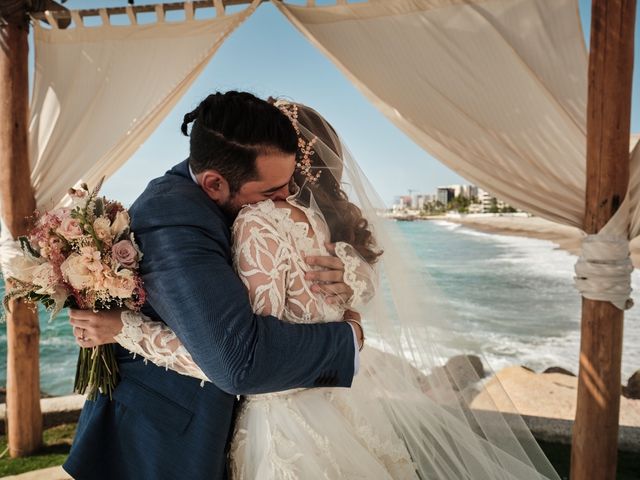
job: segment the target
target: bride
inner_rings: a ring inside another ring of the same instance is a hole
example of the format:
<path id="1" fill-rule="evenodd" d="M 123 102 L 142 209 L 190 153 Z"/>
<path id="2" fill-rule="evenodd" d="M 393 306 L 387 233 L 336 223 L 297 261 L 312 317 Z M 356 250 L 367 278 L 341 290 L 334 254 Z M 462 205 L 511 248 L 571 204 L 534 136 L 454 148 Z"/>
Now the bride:
<path id="1" fill-rule="evenodd" d="M 442 346 L 454 344 L 446 328 L 447 314 L 433 287 L 427 285 L 408 249 L 389 223 L 377 215 L 378 198 L 331 125 L 314 110 L 303 105 L 279 101 L 275 104 L 290 118 L 299 138 L 297 165 L 291 184 L 292 195 L 282 202 L 265 201 L 244 207 L 233 224 L 235 269 L 248 290 L 253 310 L 260 315 L 271 315 L 293 322 L 340 321 L 348 308 L 361 312 L 369 338 L 367 347 L 361 352 L 359 372 L 351 389 L 324 388 L 295 390 L 246 396 L 236 422 L 229 457 L 233 479 L 358 479 L 529 479 L 558 478 L 520 417 L 472 410 L 469 405 L 473 392 L 463 386 L 460 378 L 480 380 L 471 364 L 461 365 L 455 373 L 442 368 Z M 97 313 L 72 311 L 72 324 L 82 330 L 90 329 L 94 344 L 115 342 L 154 363 L 204 381 L 209 381 L 168 326 L 131 311 Z M 354 292 L 348 302 L 336 303 L 336 297 L 312 282 L 314 269 L 306 257 L 333 253 L 344 262 L 344 279 Z"/>

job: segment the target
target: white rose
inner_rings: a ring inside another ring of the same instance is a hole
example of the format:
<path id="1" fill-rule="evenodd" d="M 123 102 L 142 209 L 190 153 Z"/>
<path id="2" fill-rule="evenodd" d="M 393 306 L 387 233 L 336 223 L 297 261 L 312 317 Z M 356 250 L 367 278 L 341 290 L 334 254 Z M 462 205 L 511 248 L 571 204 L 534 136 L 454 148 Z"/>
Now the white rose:
<path id="1" fill-rule="evenodd" d="M 99 240 L 110 242 L 111 240 L 111 223 L 108 218 L 104 217 L 98 217 L 93 224 L 94 231 Z"/>
<path id="2" fill-rule="evenodd" d="M 73 253 L 60 265 L 64 280 L 77 290 L 81 290 L 92 286 L 94 282 L 93 276 L 91 271 L 87 266 L 87 261 L 83 256 Z"/>
<path id="3" fill-rule="evenodd" d="M 117 213 L 112 225 L 111 226 L 111 234 L 114 239 L 123 233 L 129 227 L 130 223 L 130 219 L 129 215 L 127 211 L 121 211 Z"/>

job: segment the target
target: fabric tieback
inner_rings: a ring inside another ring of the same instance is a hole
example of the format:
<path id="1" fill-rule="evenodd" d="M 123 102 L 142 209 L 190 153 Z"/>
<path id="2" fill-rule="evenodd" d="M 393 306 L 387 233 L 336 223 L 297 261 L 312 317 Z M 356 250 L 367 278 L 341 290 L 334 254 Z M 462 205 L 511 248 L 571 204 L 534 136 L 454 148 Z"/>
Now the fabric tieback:
<path id="1" fill-rule="evenodd" d="M 631 290 L 631 274 L 634 268 L 630 257 L 629 242 L 625 237 L 611 235 L 597 234 L 585 237 L 582 244 L 582 253 L 575 265 L 575 283 L 582 296 L 588 299 L 602 301 L 608 301 L 621 310 L 626 310 L 632 307 L 634 303 L 630 296 Z"/>

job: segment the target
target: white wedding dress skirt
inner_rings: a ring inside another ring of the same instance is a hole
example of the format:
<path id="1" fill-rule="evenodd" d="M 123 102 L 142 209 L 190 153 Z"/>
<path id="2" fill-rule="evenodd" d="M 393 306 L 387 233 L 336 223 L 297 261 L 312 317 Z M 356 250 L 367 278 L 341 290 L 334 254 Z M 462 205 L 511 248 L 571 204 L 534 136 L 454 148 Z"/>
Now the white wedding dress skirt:
<path id="1" fill-rule="evenodd" d="M 407 450 L 383 411 L 383 402 L 375 395 L 376 387 L 368 374 L 356 375 L 351 389 L 323 388 L 291 391 L 246 397 L 239 413 L 230 453 L 232 480 L 355 479 L 418 479 L 416 472 Z M 373 361 L 377 350 L 367 349 L 361 359 L 363 363 Z"/>

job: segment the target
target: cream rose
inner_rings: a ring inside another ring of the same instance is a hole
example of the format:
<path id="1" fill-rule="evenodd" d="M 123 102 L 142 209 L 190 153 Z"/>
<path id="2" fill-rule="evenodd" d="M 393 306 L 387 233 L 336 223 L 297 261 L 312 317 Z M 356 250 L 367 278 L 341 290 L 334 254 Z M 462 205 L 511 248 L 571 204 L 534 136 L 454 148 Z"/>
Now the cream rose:
<path id="1" fill-rule="evenodd" d="M 110 243 L 111 239 L 111 223 L 108 218 L 104 217 L 98 217 L 93 224 L 94 231 L 98 239 Z"/>
<path id="2" fill-rule="evenodd" d="M 133 277 L 133 273 L 129 270 L 121 270 L 115 277 L 110 275 L 104 279 L 104 285 L 110 296 L 117 298 L 126 299 L 131 297 L 136 285 L 136 283 Z"/>
<path id="3" fill-rule="evenodd" d="M 127 268 L 133 268 L 137 267 L 138 252 L 131 241 L 127 240 L 122 240 L 113 245 L 112 250 L 112 255 L 115 260 L 121 265 Z"/>
<path id="4" fill-rule="evenodd" d="M 72 253 L 61 265 L 61 269 L 64 280 L 77 290 L 80 290 L 91 287 L 94 283 L 94 278 L 92 272 L 87 265 L 88 263 L 86 258 L 82 255 Z"/>
<path id="5" fill-rule="evenodd" d="M 130 223 L 130 219 L 129 215 L 127 211 L 119 211 L 116 215 L 114 220 L 111 226 L 111 233 L 114 239 L 116 238 L 124 232 L 129 227 Z"/>
<path id="6" fill-rule="evenodd" d="M 57 228 L 57 232 L 62 236 L 68 240 L 73 240 L 79 238 L 83 236 L 83 232 L 81 228 L 80 224 L 78 220 L 73 218 L 68 217 L 63 219 L 61 225 Z"/>

